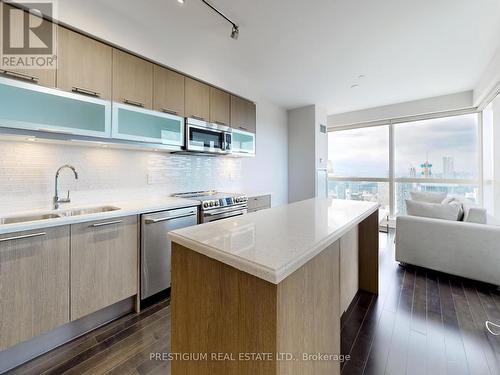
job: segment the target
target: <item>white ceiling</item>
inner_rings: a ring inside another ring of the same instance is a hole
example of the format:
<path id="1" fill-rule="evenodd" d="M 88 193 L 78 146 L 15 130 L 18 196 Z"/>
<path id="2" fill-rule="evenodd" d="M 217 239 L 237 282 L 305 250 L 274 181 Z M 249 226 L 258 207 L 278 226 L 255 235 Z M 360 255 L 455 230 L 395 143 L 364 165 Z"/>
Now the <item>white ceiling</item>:
<path id="1" fill-rule="evenodd" d="M 287 108 L 313 104 L 325 106 L 330 114 L 448 94 L 473 89 L 500 44 L 500 0 L 495 0 L 253 0 L 211 0 L 240 25 L 240 38 L 236 42 L 229 37 L 231 27 L 198 0 L 186 0 L 181 7 L 176 0 L 59 0 L 59 18 L 65 22 L 185 72 L 251 98 L 258 95 Z M 361 85 L 356 89 L 350 89 L 355 82 Z"/>

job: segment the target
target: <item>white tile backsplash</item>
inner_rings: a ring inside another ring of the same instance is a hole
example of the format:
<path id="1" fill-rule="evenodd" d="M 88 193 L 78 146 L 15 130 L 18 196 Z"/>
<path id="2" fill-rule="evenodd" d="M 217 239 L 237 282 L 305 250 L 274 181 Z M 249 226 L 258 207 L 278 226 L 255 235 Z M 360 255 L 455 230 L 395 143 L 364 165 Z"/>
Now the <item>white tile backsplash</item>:
<path id="1" fill-rule="evenodd" d="M 0 214 L 7 214 L 16 211 L 50 208 L 54 190 L 54 179 L 57 168 L 64 164 L 72 164 L 77 170 L 80 178 L 75 182 L 72 172 L 67 170 L 62 173 L 60 179 L 60 195 L 71 189 L 72 205 L 79 205 L 109 202 L 123 200 L 136 196 L 153 195 L 170 195 L 171 193 L 215 189 L 222 191 L 242 191 L 243 159 L 232 158 L 177 155 L 157 152 L 115 149 L 100 147 L 86 147 L 62 144 L 54 144 L 31 142 L 0 141 Z"/>

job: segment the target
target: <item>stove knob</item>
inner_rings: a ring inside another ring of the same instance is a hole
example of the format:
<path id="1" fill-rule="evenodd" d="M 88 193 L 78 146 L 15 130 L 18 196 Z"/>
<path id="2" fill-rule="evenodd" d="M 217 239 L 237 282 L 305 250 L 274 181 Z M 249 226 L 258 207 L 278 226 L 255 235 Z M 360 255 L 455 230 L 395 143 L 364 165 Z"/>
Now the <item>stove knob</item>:
<path id="1" fill-rule="evenodd" d="M 220 205 L 220 202 L 219 201 L 215 201 L 215 205 L 216 207 Z"/>
<path id="2" fill-rule="evenodd" d="M 208 208 L 209 205 L 208 202 L 204 202 L 203 205 L 204 208 Z"/>
<path id="3" fill-rule="evenodd" d="M 209 206 L 212 207 L 214 206 L 214 202 L 212 201 L 210 201 Z"/>

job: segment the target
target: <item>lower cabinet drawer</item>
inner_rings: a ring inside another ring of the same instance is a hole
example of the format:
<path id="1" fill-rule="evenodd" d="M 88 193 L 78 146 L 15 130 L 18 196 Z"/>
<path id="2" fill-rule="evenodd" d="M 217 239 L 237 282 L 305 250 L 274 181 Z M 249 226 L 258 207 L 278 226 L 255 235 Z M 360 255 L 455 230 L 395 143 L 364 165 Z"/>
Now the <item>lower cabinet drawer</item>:
<path id="1" fill-rule="evenodd" d="M 261 195 L 263 196 L 259 196 L 249 197 L 247 203 L 249 213 L 250 212 L 252 212 L 271 207 L 271 195 Z"/>
<path id="2" fill-rule="evenodd" d="M 71 320 L 75 320 L 134 295 L 138 294 L 138 220 L 137 216 L 122 217 L 87 223 L 76 224 L 71 226 Z"/>
<path id="3" fill-rule="evenodd" d="M 69 322 L 69 273 L 70 251 L 69 226 L 54 227 L 37 230 L 13 233 L 0 235 L 0 351 L 1 351 Z"/>

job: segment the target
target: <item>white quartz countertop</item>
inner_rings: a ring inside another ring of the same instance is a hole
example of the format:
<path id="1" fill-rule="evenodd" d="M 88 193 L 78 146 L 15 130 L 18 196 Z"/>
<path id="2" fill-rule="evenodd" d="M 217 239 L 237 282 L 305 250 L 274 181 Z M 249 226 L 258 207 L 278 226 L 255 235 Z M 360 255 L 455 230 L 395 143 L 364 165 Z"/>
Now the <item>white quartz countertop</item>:
<path id="1" fill-rule="evenodd" d="M 378 203 L 315 198 L 228 219 L 176 230 L 169 233 L 170 239 L 188 248 L 272 283 L 277 284 L 310 260 L 379 208 Z"/>
<path id="2" fill-rule="evenodd" d="M 61 205 L 60 210 L 44 210 L 17 212 L 6 215 L 2 215 L 2 217 L 20 216 L 27 216 L 50 213 L 56 214 L 70 210 L 106 206 L 111 206 L 119 208 L 119 210 L 92 214 L 54 218 L 19 223 L 7 224 L 0 224 L 0 234 L 31 230 L 99 220 L 105 220 L 120 217 L 167 210 L 186 207 L 199 206 L 199 201 L 181 198 L 177 198 L 168 196 L 156 196 L 154 197 L 143 197 L 135 199 L 130 199 L 126 201 L 111 201 L 104 203 L 83 206 Z"/>

